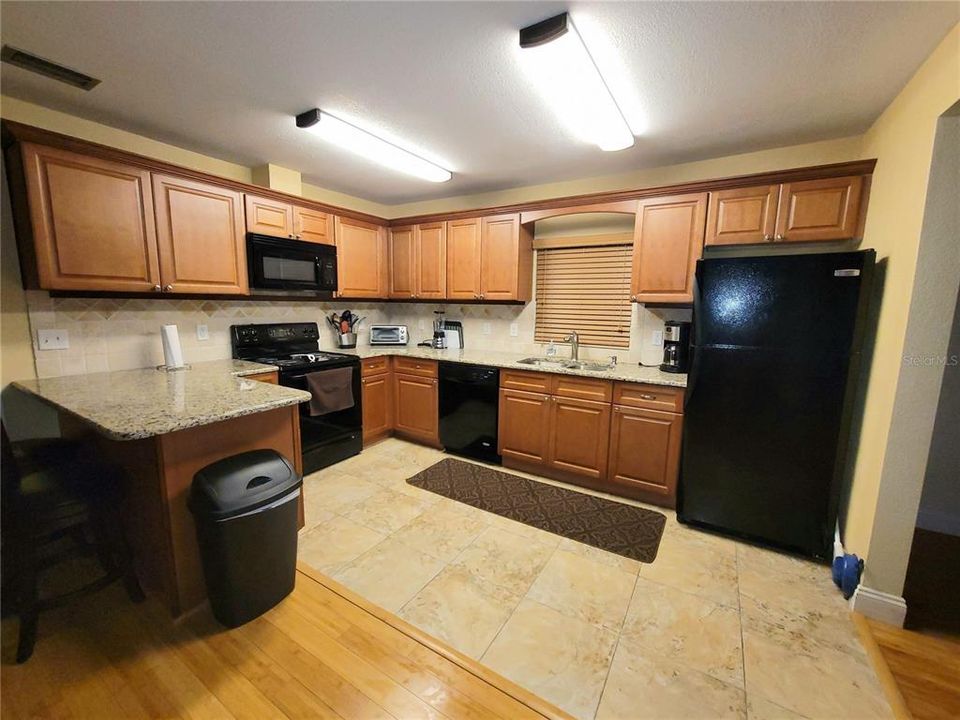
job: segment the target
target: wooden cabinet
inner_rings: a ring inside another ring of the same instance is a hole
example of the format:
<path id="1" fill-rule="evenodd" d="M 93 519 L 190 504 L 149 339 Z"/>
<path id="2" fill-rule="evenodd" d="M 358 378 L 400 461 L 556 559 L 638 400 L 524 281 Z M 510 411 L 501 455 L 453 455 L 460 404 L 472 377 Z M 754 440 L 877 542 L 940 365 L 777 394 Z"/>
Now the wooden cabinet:
<path id="1" fill-rule="evenodd" d="M 167 175 L 154 175 L 152 179 L 160 264 L 161 283 L 165 292 L 188 293 L 244 294 L 248 291 L 242 197 L 240 193 L 216 186 Z"/>
<path id="2" fill-rule="evenodd" d="M 547 464 L 563 477 L 573 475 L 597 482 L 605 478 L 610 427 L 611 407 L 609 403 L 552 396 L 550 403 L 550 428 Z"/>
<path id="3" fill-rule="evenodd" d="M 862 176 L 850 176 L 717 191 L 711 193 L 705 242 L 707 246 L 757 244 L 772 242 L 810 242 L 839 241 L 855 238 L 860 229 L 863 182 Z"/>
<path id="4" fill-rule="evenodd" d="M 863 177 L 853 176 L 786 183 L 781 186 L 775 240 L 786 242 L 809 242 L 842 240 L 854 238 L 859 231 L 861 198 L 863 189 Z"/>
<path id="5" fill-rule="evenodd" d="M 483 217 L 481 227 L 480 272 L 480 300 L 525 301 L 531 299 L 532 277 L 532 239 L 527 228 L 521 226 L 519 214 Z"/>
<path id="6" fill-rule="evenodd" d="M 526 301 L 531 300 L 533 254 L 531 237 L 528 228 L 521 225 L 519 213 L 446 222 L 446 297 L 451 300 Z"/>
<path id="7" fill-rule="evenodd" d="M 293 238 L 293 208 L 290 204 L 275 200 L 247 194 L 245 198 L 245 206 L 246 228 L 248 232 L 280 237 Z"/>
<path id="8" fill-rule="evenodd" d="M 524 467 L 543 465 L 547 463 L 549 455 L 551 395 L 501 388 L 499 398 L 498 443 L 498 452 L 503 456 L 505 466 L 510 466 L 510 460 L 516 460 Z"/>
<path id="9" fill-rule="evenodd" d="M 335 220 L 335 231 L 338 265 L 338 287 L 337 296 L 347 298 L 379 298 L 387 296 L 387 235 L 384 227 L 363 221 L 338 216 Z"/>
<path id="10" fill-rule="evenodd" d="M 26 245 L 26 235 L 21 232 L 21 255 L 27 264 L 35 263 L 35 272 L 26 273 L 27 282 L 35 280 L 40 288 L 56 290 L 149 292 L 160 290 L 160 268 L 156 238 L 153 202 L 149 171 L 63 150 L 24 143 L 21 152 L 33 247 Z"/>
<path id="11" fill-rule="evenodd" d="M 447 245 L 446 249 L 447 263 L 447 298 L 453 300 L 472 300 L 479 299 L 480 292 L 481 222 L 479 218 L 452 220 L 446 222 Z"/>
<path id="12" fill-rule="evenodd" d="M 362 360 L 361 366 L 362 412 L 362 431 L 364 447 L 392 434 L 394 410 L 393 397 L 393 379 L 391 375 L 389 358 L 381 357 Z"/>
<path id="13" fill-rule="evenodd" d="M 420 225 L 396 227 L 390 229 L 389 297 L 401 299 L 443 299 L 446 295 L 446 228 L 444 222 Z"/>
<path id="14" fill-rule="evenodd" d="M 613 487 L 610 492 L 625 492 L 630 495 L 653 503 L 671 507 L 675 505 L 676 488 L 679 466 L 682 420 L 683 415 L 615 405 L 613 411 L 610 439 L 608 481 Z"/>
<path id="15" fill-rule="evenodd" d="M 638 202 L 634 237 L 631 300 L 646 303 L 691 303 L 693 299 L 693 281 L 696 262 L 701 254 L 706 222 L 707 193 L 692 194 L 643 199 Z"/>
<path id="16" fill-rule="evenodd" d="M 394 373 L 395 429 L 397 433 L 413 440 L 435 447 L 439 447 L 438 420 L 438 379 L 404 374 L 398 371 Z"/>
<path id="17" fill-rule="evenodd" d="M 314 243 L 331 245 L 335 244 L 334 216 L 330 213 L 298 206 L 293 206 L 293 232 L 296 239 Z"/>
<path id="18" fill-rule="evenodd" d="M 254 381 L 264 382 L 270 384 L 278 385 L 278 371 L 270 371 L 261 373 L 244 376 L 244 379 Z"/>
<path id="19" fill-rule="evenodd" d="M 773 240 L 776 228 L 777 211 L 780 189 L 780 185 L 763 186 L 722 190 L 710 193 L 706 233 L 704 242 L 706 246 L 749 244 L 768 242 Z"/>

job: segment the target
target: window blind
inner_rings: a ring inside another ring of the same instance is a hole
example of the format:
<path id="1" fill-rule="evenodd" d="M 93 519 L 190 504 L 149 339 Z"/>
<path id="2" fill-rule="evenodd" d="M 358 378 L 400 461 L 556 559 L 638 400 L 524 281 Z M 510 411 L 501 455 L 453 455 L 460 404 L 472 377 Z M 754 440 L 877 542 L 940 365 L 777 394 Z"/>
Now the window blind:
<path id="1" fill-rule="evenodd" d="M 614 348 L 629 348 L 631 311 L 630 294 L 632 245 L 608 245 L 591 247 L 545 249 L 537 250 L 535 342 L 561 341 L 572 330 L 579 332 L 581 344 Z"/>

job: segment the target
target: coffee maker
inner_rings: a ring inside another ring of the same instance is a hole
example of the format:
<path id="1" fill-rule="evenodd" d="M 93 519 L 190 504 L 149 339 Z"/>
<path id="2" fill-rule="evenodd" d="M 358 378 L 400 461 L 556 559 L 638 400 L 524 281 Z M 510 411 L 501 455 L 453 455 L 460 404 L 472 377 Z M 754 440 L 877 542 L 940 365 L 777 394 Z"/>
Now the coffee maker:
<path id="1" fill-rule="evenodd" d="M 664 338 L 663 361 L 659 368 L 663 371 L 674 373 L 685 373 L 689 371 L 690 349 L 690 335 L 691 323 L 682 321 L 666 321 L 664 327 Z"/>

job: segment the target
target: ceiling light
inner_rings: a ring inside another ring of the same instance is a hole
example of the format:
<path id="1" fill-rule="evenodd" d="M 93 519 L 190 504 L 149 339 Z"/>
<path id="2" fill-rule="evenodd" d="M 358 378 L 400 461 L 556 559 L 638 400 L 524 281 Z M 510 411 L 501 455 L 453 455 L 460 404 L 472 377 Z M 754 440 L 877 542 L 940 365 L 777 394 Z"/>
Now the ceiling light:
<path id="1" fill-rule="evenodd" d="M 604 151 L 613 151 L 628 148 L 634 144 L 633 134 L 589 52 L 566 12 L 520 30 L 521 56 L 536 85 L 562 121 L 582 140 L 596 144 Z"/>
<path id="2" fill-rule="evenodd" d="M 451 172 L 400 147 L 319 109 L 312 109 L 296 116 L 297 126 L 314 132 L 326 140 L 342 147 L 356 154 L 389 168 L 432 182 L 444 182 L 450 180 L 452 176 Z"/>

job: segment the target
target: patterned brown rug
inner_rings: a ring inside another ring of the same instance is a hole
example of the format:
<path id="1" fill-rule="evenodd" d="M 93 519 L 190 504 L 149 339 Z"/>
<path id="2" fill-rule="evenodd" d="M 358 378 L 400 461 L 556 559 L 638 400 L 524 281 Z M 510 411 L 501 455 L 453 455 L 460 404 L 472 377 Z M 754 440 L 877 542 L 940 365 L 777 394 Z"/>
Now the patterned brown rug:
<path id="1" fill-rule="evenodd" d="M 487 467 L 452 459 L 444 459 L 407 480 L 409 484 L 492 513 L 577 541 L 650 564 L 656 557 L 666 518 L 660 513 L 513 475 Z"/>

